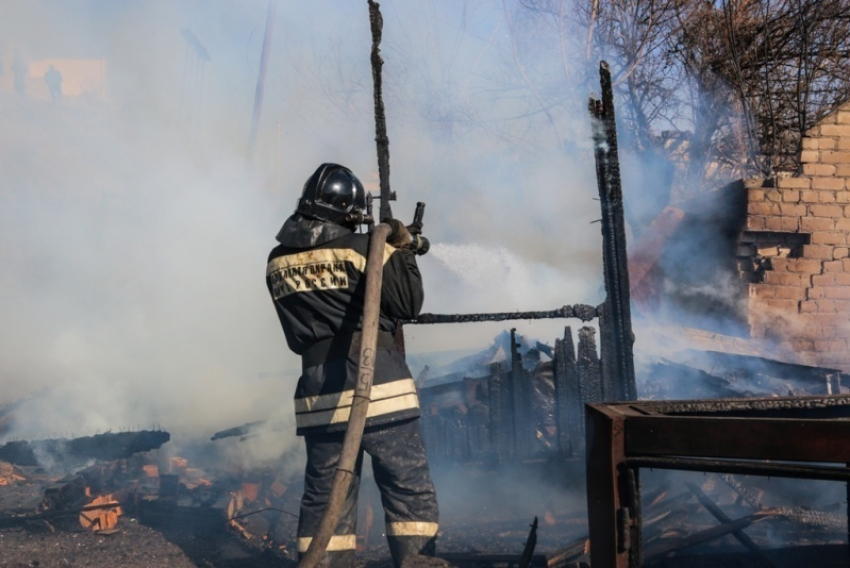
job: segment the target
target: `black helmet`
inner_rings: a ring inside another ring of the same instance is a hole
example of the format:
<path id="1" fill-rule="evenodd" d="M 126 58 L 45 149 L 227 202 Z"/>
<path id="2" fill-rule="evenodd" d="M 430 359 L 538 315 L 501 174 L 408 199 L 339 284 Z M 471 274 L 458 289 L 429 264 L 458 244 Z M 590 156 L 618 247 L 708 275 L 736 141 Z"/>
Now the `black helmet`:
<path id="1" fill-rule="evenodd" d="M 359 179 L 347 168 L 338 164 L 326 163 L 321 165 L 307 181 L 303 188 L 301 197 L 298 202 L 297 212 L 306 216 L 349 227 L 353 227 L 370 221 L 367 215 L 367 199 L 365 190 Z"/>

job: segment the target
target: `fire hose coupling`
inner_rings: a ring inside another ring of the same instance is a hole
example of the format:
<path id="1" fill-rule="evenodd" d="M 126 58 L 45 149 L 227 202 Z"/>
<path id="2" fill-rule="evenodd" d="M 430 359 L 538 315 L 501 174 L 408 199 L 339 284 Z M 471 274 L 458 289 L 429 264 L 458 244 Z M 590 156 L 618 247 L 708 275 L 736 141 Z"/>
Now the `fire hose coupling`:
<path id="1" fill-rule="evenodd" d="M 419 234 L 411 234 L 411 243 L 409 246 L 414 253 L 418 255 L 424 255 L 429 251 L 430 247 L 430 243 L 428 239 L 423 236 Z"/>

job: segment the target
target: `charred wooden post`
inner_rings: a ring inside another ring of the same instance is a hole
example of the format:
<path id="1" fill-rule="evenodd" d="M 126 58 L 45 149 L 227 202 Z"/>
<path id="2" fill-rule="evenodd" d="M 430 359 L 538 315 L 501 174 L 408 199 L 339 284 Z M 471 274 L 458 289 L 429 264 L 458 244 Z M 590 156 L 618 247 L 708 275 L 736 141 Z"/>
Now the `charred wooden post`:
<path id="1" fill-rule="evenodd" d="M 553 366 L 553 378 L 555 393 L 555 418 L 557 430 L 558 449 L 561 455 L 566 456 L 571 455 L 571 450 L 568 408 L 569 404 L 567 384 L 567 356 L 564 341 L 556 337 L 554 349 Z"/>
<path id="2" fill-rule="evenodd" d="M 602 372 L 595 339 L 595 329 L 590 327 L 582 327 L 579 331 L 578 358 L 577 363 L 582 401 L 588 403 L 599 402 L 603 400 Z"/>
<path id="3" fill-rule="evenodd" d="M 382 37 L 383 20 L 379 5 L 376 1 L 368 0 L 372 40 L 371 63 L 374 87 L 373 92 L 377 150 L 381 201 L 380 206 L 380 220 L 393 217 L 389 201 L 395 200 L 395 194 L 390 191 L 389 178 L 390 171 L 389 162 L 389 143 L 386 124 L 385 110 L 382 95 L 382 72 L 383 60 L 380 54 L 380 44 Z"/>
<path id="4" fill-rule="evenodd" d="M 503 429 L 502 396 L 502 382 L 501 367 L 499 363 L 492 363 L 490 366 L 490 375 L 488 393 L 489 417 L 490 442 L 493 454 L 497 463 L 501 463 L 504 450 L 503 441 L 504 436 Z"/>
<path id="5" fill-rule="evenodd" d="M 570 327 L 566 327 L 563 341 L 566 369 L 566 388 L 568 427 L 570 442 L 570 454 L 574 457 L 581 456 L 584 452 L 585 443 L 584 396 L 581 385 L 574 344 Z"/>
<path id="6" fill-rule="evenodd" d="M 528 419 L 526 411 L 526 403 L 528 388 L 526 374 L 522 366 L 522 359 L 519 353 L 516 338 L 516 328 L 511 328 L 511 370 L 513 393 L 512 392 L 513 410 L 514 440 L 514 457 L 521 459 L 528 455 L 529 446 L 527 433 L 528 425 Z"/>
<path id="7" fill-rule="evenodd" d="M 604 365 L 606 386 L 603 390 L 606 396 L 610 395 L 615 400 L 636 400 L 636 393 L 633 354 L 633 335 L 631 325 L 629 284 L 622 191 L 620 179 L 612 82 L 609 68 L 605 61 L 600 64 L 601 101 L 591 98 L 589 108 L 593 121 L 593 135 L 598 185 L 602 212 L 601 227 L 603 238 L 603 256 L 604 278 L 607 295 L 605 306 L 605 317 L 609 319 L 604 327 L 605 336 L 602 340 L 606 357 L 611 352 Z"/>

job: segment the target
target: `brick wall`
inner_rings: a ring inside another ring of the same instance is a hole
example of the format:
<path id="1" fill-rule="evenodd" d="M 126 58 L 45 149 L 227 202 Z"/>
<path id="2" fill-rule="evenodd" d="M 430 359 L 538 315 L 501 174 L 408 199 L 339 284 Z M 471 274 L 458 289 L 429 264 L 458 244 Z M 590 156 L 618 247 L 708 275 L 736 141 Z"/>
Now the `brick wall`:
<path id="1" fill-rule="evenodd" d="M 751 337 L 776 340 L 782 348 L 794 350 L 800 363 L 841 368 L 850 372 L 850 234 L 850 103 L 830 115 L 809 131 L 803 141 L 802 172 L 796 177 L 780 177 L 773 181 L 751 180 L 745 181 L 748 197 L 746 229 L 739 239 L 739 258 L 742 276 L 749 281 L 749 321 Z"/>

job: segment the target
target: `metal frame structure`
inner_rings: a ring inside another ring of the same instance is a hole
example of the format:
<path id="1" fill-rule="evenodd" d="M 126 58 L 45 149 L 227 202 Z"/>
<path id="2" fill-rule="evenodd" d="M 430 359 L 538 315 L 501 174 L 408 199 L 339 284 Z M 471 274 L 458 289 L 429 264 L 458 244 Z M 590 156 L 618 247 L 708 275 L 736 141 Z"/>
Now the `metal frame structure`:
<path id="1" fill-rule="evenodd" d="M 595 568 L 639 566 L 643 564 L 639 472 L 640 468 L 684 470 L 841 481 L 850 482 L 850 395 L 836 395 L 823 397 L 791 397 L 785 398 L 634 402 L 606 404 L 588 404 L 586 409 L 587 493 L 592 562 Z"/>

